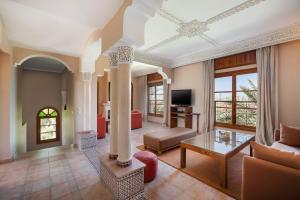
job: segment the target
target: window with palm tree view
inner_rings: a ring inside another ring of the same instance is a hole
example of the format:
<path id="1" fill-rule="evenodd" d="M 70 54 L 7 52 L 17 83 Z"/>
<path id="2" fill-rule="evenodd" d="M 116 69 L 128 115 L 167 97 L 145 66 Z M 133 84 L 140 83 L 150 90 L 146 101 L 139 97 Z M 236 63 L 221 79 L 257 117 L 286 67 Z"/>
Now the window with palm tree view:
<path id="1" fill-rule="evenodd" d="M 163 115 L 164 105 L 164 91 L 162 82 L 157 84 L 151 85 L 148 86 L 148 114 L 151 115 L 157 116 L 161 116 Z"/>
<path id="2" fill-rule="evenodd" d="M 230 127 L 245 127 L 254 128 L 256 125 L 257 96 L 257 76 L 256 69 L 250 69 L 252 70 L 238 71 L 221 73 L 215 75 L 215 119 L 216 125 L 222 125 Z"/>

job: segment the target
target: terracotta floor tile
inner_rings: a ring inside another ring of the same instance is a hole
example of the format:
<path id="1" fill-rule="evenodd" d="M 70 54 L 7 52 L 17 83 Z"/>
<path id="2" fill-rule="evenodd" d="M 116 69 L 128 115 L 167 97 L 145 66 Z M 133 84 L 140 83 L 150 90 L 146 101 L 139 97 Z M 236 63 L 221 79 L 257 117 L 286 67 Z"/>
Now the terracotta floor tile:
<path id="1" fill-rule="evenodd" d="M 50 198 L 50 188 L 47 188 L 42 190 L 31 194 L 31 200 L 49 200 Z"/>
<path id="2" fill-rule="evenodd" d="M 36 192 L 47 188 L 50 187 L 50 179 L 48 178 L 45 178 L 35 181 L 32 182 L 32 192 Z"/>
<path id="3" fill-rule="evenodd" d="M 37 199 L 41 200 L 56 199 L 99 199 L 101 200 L 112 199 L 111 194 L 101 182 L 96 171 L 82 152 L 72 146 L 63 146 L 30 152 L 20 156 L 16 161 L 0 165 L 0 200 L 13 198 L 18 199 Z M 152 182 L 145 184 L 145 192 L 150 199 L 161 200 L 210 199 L 231 200 L 232 198 L 189 176 L 163 162 L 158 161 L 158 175 Z M 132 152 L 137 152 L 136 146 L 142 143 L 143 133 L 163 129 L 160 125 L 149 123 L 144 123 L 142 129 L 133 130 L 131 135 L 132 145 Z M 98 149 L 102 154 L 109 151 L 109 140 L 110 136 L 108 133 L 105 139 L 98 140 Z"/>
<path id="4" fill-rule="evenodd" d="M 67 183 L 61 183 L 63 184 L 59 184 L 55 186 L 52 186 L 51 189 L 51 199 L 57 199 L 62 197 L 66 195 L 71 193 L 69 186 L 69 184 Z"/>

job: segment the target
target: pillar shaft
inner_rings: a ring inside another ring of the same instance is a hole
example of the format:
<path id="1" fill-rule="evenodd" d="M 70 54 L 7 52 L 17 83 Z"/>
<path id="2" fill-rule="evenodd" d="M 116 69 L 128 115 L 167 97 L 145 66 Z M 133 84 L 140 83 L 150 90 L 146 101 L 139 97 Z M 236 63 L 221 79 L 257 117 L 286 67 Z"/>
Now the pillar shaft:
<path id="1" fill-rule="evenodd" d="M 118 159 L 119 163 L 126 163 L 130 161 L 131 159 L 131 145 L 130 141 L 131 125 L 131 107 L 130 109 L 131 101 L 131 89 L 130 85 L 131 81 L 131 77 L 130 64 L 121 64 L 120 66 L 119 64 L 118 75 L 118 98 L 118 112 L 118 127 L 119 131 L 118 140 Z"/>
<path id="2" fill-rule="evenodd" d="M 116 68 L 112 68 L 110 72 L 111 74 L 111 102 L 110 121 L 111 130 L 110 137 L 110 158 L 112 159 L 116 159 L 118 155 L 118 69 Z"/>
<path id="3" fill-rule="evenodd" d="M 84 72 L 83 75 L 83 128 L 86 132 L 86 130 L 91 130 L 91 84 L 92 74 L 87 72 Z"/>
<path id="4" fill-rule="evenodd" d="M 133 48 L 129 46 L 119 46 L 117 50 L 118 74 L 118 160 L 118 165 L 124 167 L 130 165 L 132 161 L 131 158 L 131 140 L 130 136 L 131 130 L 131 64 L 133 61 Z"/>

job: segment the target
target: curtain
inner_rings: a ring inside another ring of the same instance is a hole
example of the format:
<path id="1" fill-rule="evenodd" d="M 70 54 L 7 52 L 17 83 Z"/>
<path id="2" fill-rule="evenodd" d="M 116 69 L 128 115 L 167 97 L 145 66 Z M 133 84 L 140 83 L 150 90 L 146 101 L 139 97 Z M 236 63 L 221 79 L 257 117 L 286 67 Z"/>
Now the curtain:
<path id="1" fill-rule="evenodd" d="M 147 80 L 147 76 L 143 76 L 143 83 L 144 91 L 143 96 L 144 104 L 143 117 L 144 121 L 148 121 L 147 114 L 148 116 L 148 89 Z"/>
<path id="2" fill-rule="evenodd" d="M 262 144 L 270 145 L 274 142 L 273 135 L 274 129 L 278 127 L 278 82 L 278 46 L 271 46 L 257 49 L 256 54 L 257 63 L 258 81 L 258 89 L 257 108 L 256 141 Z"/>
<path id="3" fill-rule="evenodd" d="M 164 106 L 163 121 L 163 125 L 166 126 L 167 126 L 168 122 L 168 111 L 169 105 L 168 107 L 169 97 L 169 93 L 167 79 L 163 79 L 163 83 L 164 97 Z"/>
<path id="4" fill-rule="evenodd" d="M 202 104 L 201 102 L 202 109 L 201 107 L 202 112 L 200 117 L 201 131 L 203 133 L 205 133 L 214 129 L 214 62 L 213 60 L 203 61 L 203 71 L 202 75 L 203 89 Z"/>

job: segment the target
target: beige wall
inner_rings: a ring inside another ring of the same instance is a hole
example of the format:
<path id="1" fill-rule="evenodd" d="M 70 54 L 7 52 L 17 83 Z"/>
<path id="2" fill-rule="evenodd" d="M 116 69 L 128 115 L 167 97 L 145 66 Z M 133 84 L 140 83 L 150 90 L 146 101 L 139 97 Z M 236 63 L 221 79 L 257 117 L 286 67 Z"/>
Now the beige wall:
<path id="1" fill-rule="evenodd" d="M 98 109 L 99 114 L 102 113 L 104 113 L 104 106 L 103 104 L 107 102 L 109 100 L 108 93 L 108 87 L 109 83 L 108 78 L 108 72 L 104 72 L 104 76 L 101 76 L 97 78 L 98 80 Z"/>
<path id="2" fill-rule="evenodd" d="M 141 111 L 143 113 L 143 117 L 147 117 L 145 116 L 146 108 L 147 106 L 145 97 L 146 93 L 145 88 L 145 76 L 139 76 L 141 77 L 136 77 L 132 79 L 133 89 L 133 109 L 137 109 Z"/>
<path id="3" fill-rule="evenodd" d="M 295 41 L 279 45 L 279 121 L 288 125 L 300 127 L 300 40 Z"/>
<path id="4" fill-rule="evenodd" d="M 23 111 L 22 115 L 23 120 L 27 125 L 27 151 L 35 150 L 42 148 L 56 146 L 61 144 L 62 141 L 43 144 L 36 144 L 36 117 L 39 110 L 45 107 L 50 106 L 56 108 L 59 112 L 60 116 L 62 116 L 61 91 L 62 74 L 56 73 L 41 72 L 28 70 L 22 70 L 22 101 Z"/>
<path id="5" fill-rule="evenodd" d="M 102 52 L 106 51 L 110 48 L 117 42 L 122 38 L 123 34 L 123 19 L 126 9 L 132 2 L 132 0 L 125 0 L 122 6 L 110 21 L 103 29 L 101 33 L 102 43 Z"/>
<path id="6" fill-rule="evenodd" d="M 169 105 L 171 105 L 171 90 L 182 89 L 192 89 L 192 102 L 193 112 L 197 113 L 201 113 L 200 106 L 202 95 L 203 88 L 202 87 L 201 79 L 202 69 L 203 63 L 202 62 L 180 67 L 174 69 L 173 74 L 173 78 L 172 83 L 170 86 L 169 100 Z M 196 117 L 194 117 L 193 120 L 193 129 L 196 130 Z M 178 122 L 180 126 L 184 126 L 184 121 L 179 119 Z"/>
<path id="7" fill-rule="evenodd" d="M 10 123 L 11 115 L 10 108 L 11 108 L 10 104 L 11 88 L 11 80 L 12 72 L 11 63 L 11 59 L 9 55 L 0 51 L 0 163 L 3 161 L 7 160 L 12 158 L 13 154 L 11 150 L 11 136 L 12 136 Z"/>
<path id="8" fill-rule="evenodd" d="M 4 25 L 2 21 L 1 16 L 0 17 L 0 51 L 1 51 L 11 54 L 12 49 L 7 38 L 6 31 Z"/>

